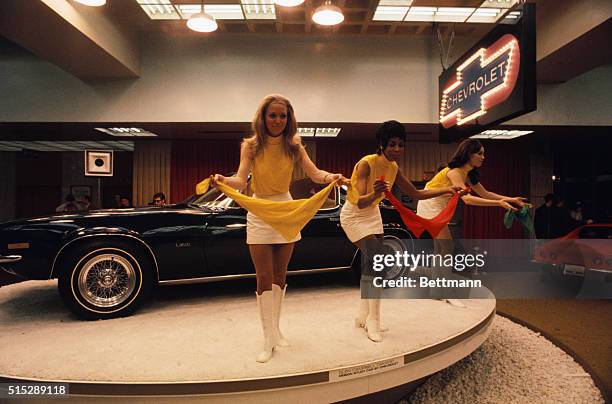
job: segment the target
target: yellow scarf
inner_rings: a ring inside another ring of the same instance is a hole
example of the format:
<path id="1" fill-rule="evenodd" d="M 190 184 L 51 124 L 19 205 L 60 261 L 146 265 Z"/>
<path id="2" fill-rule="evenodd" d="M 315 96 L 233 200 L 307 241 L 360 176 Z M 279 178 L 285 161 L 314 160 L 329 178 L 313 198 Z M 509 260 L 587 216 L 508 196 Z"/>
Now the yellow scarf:
<path id="1" fill-rule="evenodd" d="M 293 239 L 314 216 L 324 203 L 333 187 L 338 181 L 334 181 L 311 197 L 307 199 L 302 199 L 278 202 L 250 197 L 244 195 L 225 184 L 221 183 L 217 183 L 217 188 L 244 208 L 261 219 L 281 234 L 287 240 Z M 204 194 L 208 189 L 210 185 L 210 177 L 201 182 L 196 187 L 196 194 Z"/>

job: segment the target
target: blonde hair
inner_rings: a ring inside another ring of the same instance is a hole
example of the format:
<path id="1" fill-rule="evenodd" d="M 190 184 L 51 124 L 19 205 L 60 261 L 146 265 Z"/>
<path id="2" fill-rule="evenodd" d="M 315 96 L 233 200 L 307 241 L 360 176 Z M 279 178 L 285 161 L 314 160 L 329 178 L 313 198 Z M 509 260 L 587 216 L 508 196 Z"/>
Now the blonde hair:
<path id="1" fill-rule="evenodd" d="M 300 139 L 297 135 L 297 123 L 292 105 L 286 97 L 276 94 L 271 94 L 264 97 L 260 103 L 253 119 L 251 127 L 252 131 L 252 135 L 243 141 L 243 146 L 251 147 L 254 152 L 254 156 L 262 152 L 266 141 L 266 137 L 269 133 L 265 121 L 265 117 L 269 106 L 273 103 L 279 103 L 285 105 L 287 112 L 287 123 L 282 135 L 284 139 L 283 146 L 285 152 L 296 160 L 299 155 L 299 150 L 301 143 Z"/>

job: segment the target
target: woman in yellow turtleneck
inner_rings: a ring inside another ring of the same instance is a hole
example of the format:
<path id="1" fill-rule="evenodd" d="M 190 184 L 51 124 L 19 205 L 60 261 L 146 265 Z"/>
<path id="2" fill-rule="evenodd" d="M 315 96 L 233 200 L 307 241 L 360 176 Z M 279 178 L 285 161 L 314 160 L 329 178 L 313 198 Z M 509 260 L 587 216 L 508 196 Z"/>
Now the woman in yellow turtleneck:
<path id="1" fill-rule="evenodd" d="M 484 147 L 478 139 L 466 139 L 459 145 L 448 166 L 439 171 L 425 186 L 426 190 L 431 190 L 452 185 L 459 186 L 469 186 L 478 196 L 468 194 L 460 197 L 466 205 L 500 207 L 505 209 L 518 210 L 511 203 L 515 204 L 521 207 L 525 205 L 525 198 L 519 197 L 510 197 L 494 193 L 485 189 L 479 181 L 479 170 L 485 160 Z M 433 218 L 445 207 L 449 199 L 446 195 L 425 201 L 419 201 L 417 208 L 417 215 L 426 218 Z M 434 251 L 442 255 L 453 253 L 452 237 L 449 227 L 445 226 L 435 238 Z M 448 298 L 454 291 L 437 288 L 432 290 L 431 297 L 443 300 L 453 306 L 466 307 L 459 299 Z M 434 268 L 433 277 L 443 277 L 448 270 L 444 268 Z"/>
<path id="2" fill-rule="evenodd" d="M 349 182 L 340 174 L 334 174 L 318 169 L 310 159 L 297 134 L 297 124 L 293 108 L 289 100 L 279 95 L 268 95 L 261 102 L 252 123 L 253 135 L 242 142 L 241 149 L 240 165 L 236 176 L 227 177 L 217 174 L 213 177 L 213 182 L 224 183 L 235 189 L 245 189 L 249 172 L 252 174 L 253 197 L 275 201 L 286 201 L 292 199 L 289 190 L 294 164 L 298 162 L 306 174 L 316 183 L 330 183 L 338 179 Z M 287 267 L 293 251 L 294 243 L 300 239 L 300 234 L 289 241 L 258 217 L 248 212 L 247 217 L 247 242 L 256 271 L 257 283 L 257 299 L 264 337 L 264 349 L 255 359 L 259 362 L 266 362 L 271 358 L 275 347 L 290 345 L 279 330 L 279 319 L 286 286 L 285 282 Z"/>
<path id="3" fill-rule="evenodd" d="M 462 188 L 449 186 L 432 190 L 417 190 L 411 182 L 399 171 L 397 162 L 404 153 L 404 144 L 406 135 L 404 126 L 396 121 L 386 121 L 377 130 L 378 152 L 374 154 L 365 156 L 356 164 L 351 177 L 351 186 L 348 192 L 346 202 L 342 209 L 340 217 L 341 225 L 350 240 L 358 247 L 362 254 L 362 262 L 371 272 L 371 264 L 367 261 L 375 252 L 378 247 L 378 240 L 383 237 L 384 230 L 378 204 L 384 197 L 384 192 L 392 187 L 396 181 L 401 192 L 415 199 L 424 199 L 431 198 L 444 194 L 450 194 Z M 383 341 L 380 332 L 380 299 L 361 299 L 359 314 L 355 321 L 356 326 L 364 327 L 369 339 L 376 342 Z M 362 290 L 371 290 L 371 274 L 362 273 L 361 282 Z M 384 181 L 379 179 L 384 176 Z"/>

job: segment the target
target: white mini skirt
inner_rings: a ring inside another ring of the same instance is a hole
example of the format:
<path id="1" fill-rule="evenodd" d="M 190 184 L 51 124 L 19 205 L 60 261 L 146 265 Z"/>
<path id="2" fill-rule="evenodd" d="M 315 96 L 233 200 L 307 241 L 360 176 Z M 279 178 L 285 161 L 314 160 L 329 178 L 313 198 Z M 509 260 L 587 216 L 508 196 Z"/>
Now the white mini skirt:
<path id="1" fill-rule="evenodd" d="M 430 219 L 438 215 L 446 206 L 451 198 L 446 195 L 442 195 L 437 197 L 424 200 L 419 200 L 417 206 L 417 215 L 426 219 Z"/>
<path id="2" fill-rule="evenodd" d="M 283 244 L 292 243 L 300 240 L 302 238 L 300 233 L 294 238 L 288 241 L 277 231 L 257 216 L 248 212 L 247 215 L 247 244 Z M 289 192 L 285 193 L 262 197 L 257 197 L 254 193 L 252 197 L 275 201 L 285 201 L 292 200 L 291 194 Z"/>
<path id="3" fill-rule="evenodd" d="M 346 201 L 340 213 L 340 223 L 347 236 L 351 242 L 355 242 L 369 235 L 384 234 L 382 219 L 378 204 L 362 209 L 348 201 Z"/>

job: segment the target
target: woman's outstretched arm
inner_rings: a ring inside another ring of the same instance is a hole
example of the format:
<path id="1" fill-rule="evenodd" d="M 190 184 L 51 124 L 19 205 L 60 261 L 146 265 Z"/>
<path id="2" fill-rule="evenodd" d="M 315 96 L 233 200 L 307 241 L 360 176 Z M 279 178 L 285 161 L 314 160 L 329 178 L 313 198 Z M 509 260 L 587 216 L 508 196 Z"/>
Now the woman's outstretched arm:
<path id="1" fill-rule="evenodd" d="M 215 174 L 212 186 L 217 181 L 225 184 L 233 188 L 241 191 L 246 187 L 249 173 L 251 170 L 254 152 L 252 146 L 246 141 L 241 144 L 240 161 L 238 171 L 234 176 L 226 177 L 220 174 Z"/>
<path id="2" fill-rule="evenodd" d="M 518 210 L 503 199 L 488 199 L 467 194 L 461 197 L 464 203 L 468 205 L 481 206 L 496 206 L 501 207 L 505 209 Z M 458 186 L 465 185 L 462 178 L 460 173 L 454 169 L 448 171 L 447 176 L 448 178 L 454 186 Z M 479 185 L 477 183 L 476 187 Z"/>
<path id="3" fill-rule="evenodd" d="M 300 153 L 298 158 L 301 166 L 305 173 L 313 182 L 321 184 L 330 183 L 338 179 L 342 179 L 343 183 L 347 184 L 348 180 L 341 174 L 330 173 L 324 170 L 319 169 L 312 161 L 308 155 L 304 146 L 300 144 Z"/>
<path id="4" fill-rule="evenodd" d="M 412 199 L 419 200 L 427 199 L 439 196 L 445 194 L 452 194 L 456 192 L 460 192 L 463 188 L 459 186 L 453 186 L 433 189 L 425 190 L 418 190 L 399 170 L 395 181 L 399 188 L 402 193 L 411 197 Z"/>

